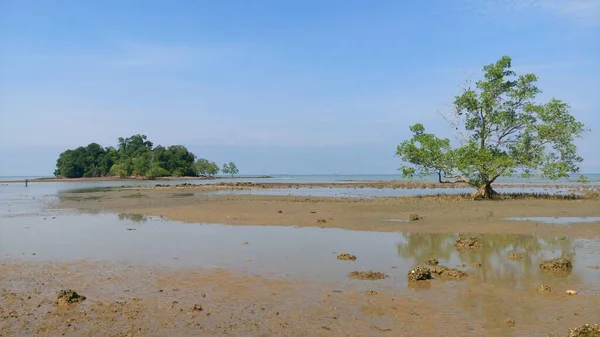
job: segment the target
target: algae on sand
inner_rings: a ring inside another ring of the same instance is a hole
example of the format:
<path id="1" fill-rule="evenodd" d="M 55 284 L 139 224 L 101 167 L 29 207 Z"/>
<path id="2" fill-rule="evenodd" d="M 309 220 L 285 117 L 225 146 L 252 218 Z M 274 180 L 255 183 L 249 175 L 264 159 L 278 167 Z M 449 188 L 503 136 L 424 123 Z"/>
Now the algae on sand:
<path id="1" fill-rule="evenodd" d="M 58 305 L 63 305 L 75 303 L 80 302 L 86 299 L 86 297 L 78 294 L 78 293 L 70 289 L 66 289 L 68 290 L 62 290 L 58 293 L 56 301 L 54 303 Z"/>
<path id="2" fill-rule="evenodd" d="M 409 282 L 414 282 L 428 280 L 433 279 L 431 271 L 428 267 L 418 266 L 416 266 L 409 271 L 407 276 Z"/>
<path id="3" fill-rule="evenodd" d="M 563 258 L 557 258 L 549 260 L 545 260 L 540 263 L 540 268 L 544 270 L 556 272 L 567 272 L 571 270 L 572 268 L 572 264 L 570 260 Z"/>
<path id="4" fill-rule="evenodd" d="M 574 329 L 571 329 L 569 334 L 568 337 L 600 337 L 600 325 L 596 324 L 592 325 L 586 324 L 587 325 L 580 326 Z"/>
<path id="5" fill-rule="evenodd" d="M 384 279 L 388 277 L 389 276 L 385 274 L 380 272 L 370 271 L 354 271 L 348 274 L 349 278 L 364 280 L 377 280 Z"/>
<path id="6" fill-rule="evenodd" d="M 477 249 L 482 248 L 484 247 L 483 243 L 476 237 L 472 236 L 470 237 L 459 237 L 455 242 L 455 247 L 460 250 L 471 249 Z"/>

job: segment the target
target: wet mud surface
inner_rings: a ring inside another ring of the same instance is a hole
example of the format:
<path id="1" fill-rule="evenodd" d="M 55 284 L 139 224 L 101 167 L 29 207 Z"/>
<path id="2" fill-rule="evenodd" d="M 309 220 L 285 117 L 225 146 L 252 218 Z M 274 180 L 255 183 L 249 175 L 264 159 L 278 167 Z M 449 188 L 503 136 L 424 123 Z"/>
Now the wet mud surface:
<path id="1" fill-rule="evenodd" d="M 565 337 L 571 328 L 587 324 L 598 318 L 600 299 L 596 296 L 584 295 L 573 297 L 560 293 L 538 294 L 529 290 L 513 291 L 485 282 L 478 282 L 469 287 L 457 287 L 452 283 L 438 283 L 426 291 L 413 291 L 370 283 L 372 290 L 358 291 L 351 285 L 270 278 L 217 269 L 177 269 L 83 261 L 67 263 L 5 261 L 0 262 L 0 336 L 36 335 L 41 336 L 94 336 L 101 335 L 124 336 L 205 335 L 266 336 L 355 336 L 359 335 L 410 336 L 446 336 L 450 331 L 453 336 L 546 336 L 552 332 Z M 87 300 L 58 306 L 53 303 L 61 289 L 73 289 Z"/>
<path id="2" fill-rule="evenodd" d="M 595 269 L 599 250 L 600 226 L 595 222 L 564 226 L 547 225 L 533 221 L 506 221 L 507 217 L 548 216 L 598 216 L 598 200 L 507 200 L 488 202 L 426 198 L 386 198 L 370 200 L 301 197 L 231 196 L 201 196 L 187 186 L 178 191 L 172 187 L 113 189 L 62 194 L 52 208 L 39 210 L 37 194 L 35 212 L 30 212 L 31 197 L 13 201 L 0 208 L 0 336 L 98 336 L 232 335 L 237 336 L 541 336 L 596 336 L 598 319 L 600 315 L 600 269 Z M 390 222 L 385 219 L 401 219 L 407 222 Z M 201 222 L 233 224 L 226 226 Z"/>
<path id="3" fill-rule="evenodd" d="M 52 207 L 58 209 L 74 209 L 85 212 L 107 212 L 161 216 L 173 220 L 188 222 L 222 223 L 236 225 L 258 225 L 339 228 L 374 231 L 409 231 L 435 233 L 462 232 L 471 233 L 495 233 L 559 235 L 591 238 L 600 237 L 600 221 L 559 226 L 531 221 L 512 221 L 505 218 L 546 215 L 551 216 L 597 216 L 600 209 L 600 200 L 522 200 L 482 201 L 423 198 L 387 198 L 365 199 L 331 198 L 287 196 L 259 196 L 255 195 L 211 196 L 201 194 L 190 197 L 174 197 L 170 188 L 164 191 L 152 189 L 137 192 L 129 190 L 86 193 L 63 193 Z M 122 198 L 135 193 L 141 193 L 147 196 L 140 198 Z M 418 215 L 419 221 L 409 221 L 410 215 Z M 85 199 L 92 196 L 102 197 L 98 200 Z M 408 221 L 388 221 L 389 219 L 400 219 Z"/>

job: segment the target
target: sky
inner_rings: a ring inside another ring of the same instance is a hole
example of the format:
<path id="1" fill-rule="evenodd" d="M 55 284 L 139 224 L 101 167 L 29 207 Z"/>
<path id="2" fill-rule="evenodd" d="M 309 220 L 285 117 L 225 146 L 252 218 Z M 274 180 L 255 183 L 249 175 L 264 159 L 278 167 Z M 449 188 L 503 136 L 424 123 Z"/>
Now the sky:
<path id="1" fill-rule="evenodd" d="M 555 97 L 570 103 L 572 114 L 593 130 L 577 143 L 584 160 L 582 172 L 600 172 L 600 49 L 600 0 L 459 0 L 405 1 L 327 0 L 281 1 L 271 0 L 175 1 L 143 0 L 118 1 L 32 0 L 0 0 L 0 175 L 52 175 L 59 152 L 92 142 L 115 147 L 118 137 L 144 134 L 157 145 L 183 144 L 198 156 L 219 162 L 235 161 L 242 174 L 396 173 L 401 163 L 394 155 L 397 144 L 410 136 L 409 125 L 422 122 L 428 130 L 450 138 L 455 135 L 439 114 L 451 111 L 450 104 L 467 77 L 479 78 L 482 67 L 507 55 L 512 56 L 514 71 L 538 74 L 542 101 Z"/>

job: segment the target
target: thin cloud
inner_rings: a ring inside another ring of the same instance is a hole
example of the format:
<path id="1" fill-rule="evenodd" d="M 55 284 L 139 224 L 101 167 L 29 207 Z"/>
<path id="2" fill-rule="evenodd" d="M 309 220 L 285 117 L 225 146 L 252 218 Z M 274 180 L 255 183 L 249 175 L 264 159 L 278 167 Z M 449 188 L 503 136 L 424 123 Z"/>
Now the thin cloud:
<path id="1" fill-rule="evenodd" d="M 580 24 L 594 26 L 600 26 L 600 1 L 596 0 L 464 0 L 461 9 L 486 15 L 496 15 L 509 13 L 515 15 L 526 14 L 535 11 L 541 11 L 552 15 L 566 18 L 574 21 Z"/>
<path id="2" fill-rule="evenodd" d="M 133 43 L 120 43 L 108 63 L 111 65 L 119 66 L 138 67 L 177 66 L 188 65 L 194 63 L 212 61 L 226 56 L 235 54 L 239 49 L 233 46 L 184 46 L 155 44 Z"/>

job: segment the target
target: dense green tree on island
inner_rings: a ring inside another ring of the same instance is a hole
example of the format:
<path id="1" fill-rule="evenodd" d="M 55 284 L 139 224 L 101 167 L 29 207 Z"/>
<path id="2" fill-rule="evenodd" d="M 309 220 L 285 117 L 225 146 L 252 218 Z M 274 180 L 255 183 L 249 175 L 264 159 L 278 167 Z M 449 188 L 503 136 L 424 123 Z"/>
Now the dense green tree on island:
<path id="1" fill-rule="evenodd" d="M 222 169 L 221 168 L 222 173 L 226 174 L 230 174 L 231 176 L 232 177 L 240 172 L 234 162 L 230 162 L 228 163 L 224 163 Z"/>
<path id="2" fill-rule="evenodd" d="M 196 156 L 183 145 L 175 145 L 164 147 L 160 145 L 156 146 L 143 135 L 138 134 L 127 138 L 118 138 L 118 148 L 109 147 L 105 148 L 96 143 L 92 143 L 85 147 L 79 147 L 73 150 L 69 149 L 60 154 L 56 165 L 55 176 L 70 178 L 111 176 L 127 177 L 136 176 L 152 179 L 157 177 L 172 176 L 195 176 L 199 174 L 212 176 L 218 173 L 218 166 L 212 162 L 207 161 L 210 165 L 199 173 L 195 162 Z"/>
<path id="3" fill-rule="evenodd" d="M 220 170 L 217 164 L 204 158 L 200 158 L 195 162 L 194 167 L 197 175 L 202 176 L 206 176 L 211 177 L 217 175 Z"/>
<path id="4" fill-rule="evenodd" d="M 542 91 L 536 86 L 537 78 L 533 73 L 517 76 L 511 69 L 511 57 L 504 56 L 496 63 L 483 66 L 484 78 L 476 83 L 474 88 L 468 87 L 454 100 L 455 115 L 447 119 L 460 136 L 461 141 L 457 149 L 451 146 L 450 141 L 425 132 L 423 125 L 417 124 L 410 127 L 414 137 L 401 143 L 397 148 L 396 154 L 406 164 L 400 169 L 404 177 L 411 177 L 416 174 L 437 174 L 441 182 L 443 177 L 457 178 L 477 188 L 473 196 L 477 198 L 492 198 L 498 194 L 491 187 L 497 178 L 519 172 L 524 176 L 536 174 L 555 180 L 579 171 L 578 165 L 583 159 L 578 155 L 574 140 L 581 137 L 587 129 L 569 113 L 569 105 L 555 98 L 544 104 L 536 103 L 535 98 Z"/>

